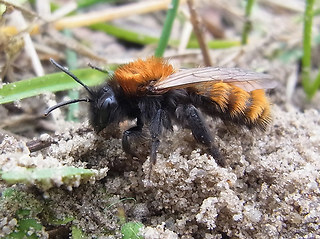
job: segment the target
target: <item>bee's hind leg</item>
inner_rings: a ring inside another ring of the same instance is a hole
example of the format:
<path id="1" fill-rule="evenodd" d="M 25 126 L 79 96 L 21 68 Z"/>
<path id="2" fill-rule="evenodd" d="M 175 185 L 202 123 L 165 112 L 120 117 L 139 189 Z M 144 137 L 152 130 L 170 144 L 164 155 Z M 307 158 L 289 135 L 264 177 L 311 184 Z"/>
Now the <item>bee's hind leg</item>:
<path id="1" fill-rule="evenodd" d="M 213 139 L 211 135 L 207 125 L 200 111 L 193 105 L 190 104 L 186 106 L 181 106 L 177 108 L 176 112 L 178 121 L 185 127 L 190 129 L 196 141 L 204 145 L 208 148 L 208 152 L 214 157 L 217 163 L 221 166 L 225 166 L 225 163 L 219 152 L 219 150 L 215 147 L 213 143 Z"/>

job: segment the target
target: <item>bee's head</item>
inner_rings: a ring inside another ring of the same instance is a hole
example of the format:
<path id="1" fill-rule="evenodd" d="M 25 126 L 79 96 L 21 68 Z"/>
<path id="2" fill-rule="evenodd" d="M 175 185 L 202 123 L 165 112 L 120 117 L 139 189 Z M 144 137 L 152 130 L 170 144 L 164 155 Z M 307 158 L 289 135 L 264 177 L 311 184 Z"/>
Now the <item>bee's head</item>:
<path id="1" fill-rule="evenodd" d="M 62 106 L 78 102 L 82 102 L 82 101 L 90 103 L 91 120 L 91 124 L 92 124 L 96 132 L 100 131 L 111 123 L 115 121 L 116 117 L 116 111 L 118 107 L 118 103 L 115 96 L 114 92 L 110 86 L 106 86 L 102 88 L 98 91 L 94 91 L 82 82 L 74 75 L 64 67 L 60 65 L 52 59 L 49 60 L 58 68 L 67 74 L 80 84 L 86 89 L 89 94 L 89 98 L 70 100 L 71 101 L 62 102 L 58 104 L 47 109 L 44 114 L 46 116 L 51 112 L 56 109 Z"/>
<path id="2" fill-rule="evenodd" d="M 118 111 L 119 105 L 114 91 L 111 86 L 107 85 L 96 92 L 91 96 L 90 103 L 91 123 L 94 128 L 96 132 L 99 132 L 107 126 L 114 122 L 118 119 Z"/>

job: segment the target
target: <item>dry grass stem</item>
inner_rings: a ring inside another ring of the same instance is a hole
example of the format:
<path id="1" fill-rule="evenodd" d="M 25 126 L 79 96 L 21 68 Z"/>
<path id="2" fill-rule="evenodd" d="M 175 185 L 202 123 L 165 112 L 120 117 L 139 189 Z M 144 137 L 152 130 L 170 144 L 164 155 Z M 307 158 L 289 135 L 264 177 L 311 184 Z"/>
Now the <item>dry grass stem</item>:
<path id="1" fill-rule="evenodd" d="M 195 9 L 193 4 L 193 0 L 188 0 L 187 2 L 189 7 L 190 13 L 190 19 L 193 26 L 194 31 L 197 38 L 202 52 L 204 63 L 207 66 L 211 66 L 212 64 L 209 53 L 208 48 L 204 39 L 203 33 L 199 26 L 199 20 Z"/>
<path id="2" fill-rule="evenodd" d="M 49 19 L 46 20 L 50 21 L 54 21 L 63 17 L 76 10 L 77 9 L 77 5 L 76 2 L 70 2 L 64 5 L 63 6 L 52 13 Z"/>
<path id="3" fill-rule="evenodd" d="M 305 5 L 304 1 L 296 0 L 291 0 L 289 5 L 287 1 L 270 0 L 262 0 L 261 3 L 264 4 L 268 5 L 274 8 L 275 9 L 280 9 L 288 11 L 296 12 L 301 13 L 304 11 L 305 7 Z"/>
<path id="4" fill-rule="evenodd" d="M 187 47 L 189 41 L 192 33 L 193 28 L 192 24 L 188 21 L 186 23 L 185 21 L 181 34 L 180 43 L 178 49 L 178 53 L 183 53 Z"/>
<path id="5" fill-rule="evenodd" d="M 104 22 L 113 20 L 133 15 L 138 14 L 142 14 L 162 10 L 169 8 L 170 0 L 164 0 L 162 1 L 146 1 L 129 4 L 122 6 L 113 8 L 109 8 L 101 11 L 92 12 L 84 14 L 79 14 L 76 16 L 66 17 L 55 22 L 55 28 L 59 30 L 66 28 L 71 28 L 91 25 L 95 23 Z"/>
<path id="6" fill-rule="evenodd" d="M 42 66 L 39 58 L 35 49 L 31 38 L 29 33 L 28 32 L 24 32 L 22 35 L 25 43 L 25 48 L 26 52 L 29 56 L 31 59 L 33 68 L 37 76 L 43 76 L 44 74 L 44 70 Z M 19 30 L 23 30 L 29 28 L 21 12 L 20 11 L 16 11 L 12 13 L 12 18 L 16 21 L 16 25 L 18 29 Z"/>

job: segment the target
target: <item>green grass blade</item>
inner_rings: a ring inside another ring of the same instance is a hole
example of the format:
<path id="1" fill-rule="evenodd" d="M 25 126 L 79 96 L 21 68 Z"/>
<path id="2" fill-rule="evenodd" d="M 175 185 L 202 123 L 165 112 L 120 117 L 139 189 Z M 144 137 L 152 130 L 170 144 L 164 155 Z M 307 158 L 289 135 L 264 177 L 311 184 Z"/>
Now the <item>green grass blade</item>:
<path id="1" fill-rule="evenodd" d="M 247 44 L 248 39 L 248 35 L 251 29 L 251 24 L 252 24 L 250 19 L 251 11 L 252 13 L 252 8 L 254 4 L 254 0 L 247 0 L 245 12 L 246 21 L 245 22 L 243 29 L 241 42 L 243 46 L 244 45 Z"/>
<path id="2" fill-rule="evenodd" d="M 88 7 L 95 4 L 102 3 L 115 3 L 120 1 L 118 0 L 77 0 L 76 3 L 77 1 L 78 8 L 83 8 Z"/>
<path id="3" fill-rule="evenodd" d="M 302 67 L 302 84 L 304 88 L 305 93 L 307 94 L 310 99 L 312 97 L 311 96 L 310 92 L 312 88 L 312 85 L 310 77 L 311 63 L 311 50 L 312 28 L 313 12 L 313 8 L 314 0 L 307 0 L 306 3 L 304 18 L 303 48 Z"/>
<path id="4" fill-rule="evenodd" d="M 106 1 L 104 0 L 78 0 L 76 1 L 77 3 L 78 8 L 83 8 L 88 7 L 95 4 L 100 3 Z"/>
<path id="5" fill-rule="evenodd" d="M 242 45 L 241 44 L 240 41 L 232 40 L 211 40 L 213 41 L 208 41 L 207 44 L 210 49 L 220 49 L 233 47 Z M 187 48 L 199 48 L 199 44 L 198 41 L 189 41 Z"/>
<path id="6" fill-rule="evenodd" d="M 167 12 L 167 14 L 162 32 L 158 45 L 158 46 L 155 51 L 155 56 L 158 57 L 162 57 L 166 48 L 168 44 L 173 24 L 173 22 L 175 18 L 179 4 L 179 0 L 172 0 L 169 8 Z"/>
<path id="7" fill-rule="evenodd" d="M 91 24 L 90 27 L 91 29 L 104 32 L 110 35 L 112 35 L 119 39 L 138 44 L 145 45 L 150 44 L 154 44 L 158 43 L 159 39 L 160 38 L 150 36 L 125 29 L 111 24 L 101 23 Z"/>
<path id="8" fill-rule="evenodd" d="M 28 185 L 35 185 L 40 188 L 46 190 L 53 187 L 57 186 L 61 186 L 63 184 L 67 186 L 72 186 L 81 182 L 87 182 L 95 176 L 97 172 L 91 169 L 79 168 L 68 166 L 57 168 L 20 168 L 14 169 L 10 171 L 1 173 L 0 178 L 10 184 L 22 183 Z"/>
<path id="9" fill-rule="evenodd" d="M 145 45 L 152 44 L 156 44 L 159 42 L 159 38 L 150 36 L 148 35 L 139 33 L 119 27 L 115 25 L 103 23 L 98 23 L 90 26 L 91 29 L 104 32 L 115 37 L 119 39 L 138 44 Z M 235 40 L 214 40 L 208 42 L 208 47 L 217 49 L 220 48 L 228 48 L 236 46 L 240 46 L 240 42 Z M 199 44 L 196 40 L 192 40 L 188 42 L 187 48 L 199 48 Z M 179 46 L 180 40 L 169 40 L 168 45 L 175 47 Z"/>
<path id="10" fill-rule="evenodd" d="M 48 74 L 44 76 L 40 77 L 33 78 L 12 83 L 8 84 L 4 84 L 0 89 L 0 104 L 7 103 L 38 95 L 45 92 L 53 92 L 67 90 L 77 88 L 81 88 L 81 85 L 80 85 L 64 73 L 62 72 L 60 73 Z M 85 68 L 72 71 L 79 79 L 89 86 L 93 86 L 98 85 L 104 82 L 107 77 L 106 74 L 90 68 Z"/>

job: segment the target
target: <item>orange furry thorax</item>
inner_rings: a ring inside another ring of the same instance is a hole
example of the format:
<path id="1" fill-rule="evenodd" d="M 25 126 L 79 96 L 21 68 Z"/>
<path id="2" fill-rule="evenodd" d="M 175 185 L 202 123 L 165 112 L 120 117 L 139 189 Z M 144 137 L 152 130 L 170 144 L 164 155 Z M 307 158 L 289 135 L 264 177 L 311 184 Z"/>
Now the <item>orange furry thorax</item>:
<path id="1" fill-rule="evenodd" d="M 114 76 L 117 81 L 121 87 L 127 95 L 143 95 L 146 91 L 145 87 L 149 85 L 151 81 L 157 81 L 163 79 L 167 77 L 175 72 L 173 66 L 166 62 L 163 58 L 151 57 L 145 60 L 139 59 L 133 62 L 121 66 L 114 72 Z"/>

